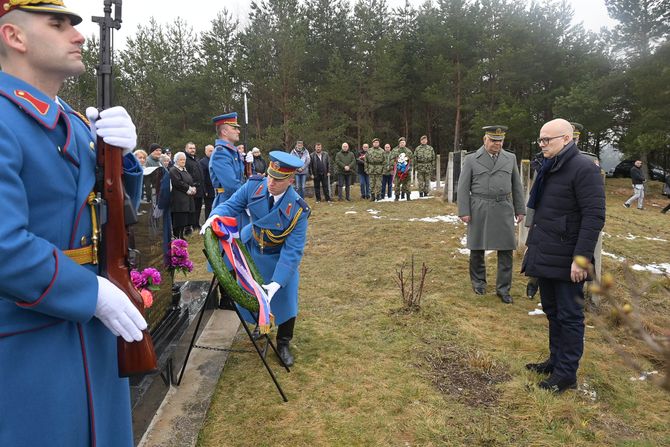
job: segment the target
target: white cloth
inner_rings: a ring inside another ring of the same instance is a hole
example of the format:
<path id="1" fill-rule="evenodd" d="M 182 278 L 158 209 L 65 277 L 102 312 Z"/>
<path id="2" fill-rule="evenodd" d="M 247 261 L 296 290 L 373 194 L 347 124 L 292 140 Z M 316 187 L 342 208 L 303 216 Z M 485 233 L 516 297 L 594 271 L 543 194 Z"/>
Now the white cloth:
<path id="1" fill-rule="evenodd" d="M 98 297 L 94 314 L 114 335 L 123 337 L 127 342 L 138 341 L 142 340 L 143 336 L 142 331 L 147 328 L 146 320 L 132 303 L 122 290 L 105 278 L 98 276 Z"/>
<path id="2" fill-rule="evenodd" d="M 245 159 L 245 161 L 248 163 L 252 163 L 254 161 L 254 157 L 252 152 L 250 151 L 246 154 Z"/>
<path id="3" fill-rule="evenodd" d="M 86 110 L 86 115 L 90 122 L 90 127 L 92 136 L 102 138 L 105 143 L 123 149 L 124 156 L 131 152 L 136 146 L 137 139 L 136 128 L 126 110 L 120 106 L 116 106 L 100 112 L 94 107 L 88 107 Z"/>

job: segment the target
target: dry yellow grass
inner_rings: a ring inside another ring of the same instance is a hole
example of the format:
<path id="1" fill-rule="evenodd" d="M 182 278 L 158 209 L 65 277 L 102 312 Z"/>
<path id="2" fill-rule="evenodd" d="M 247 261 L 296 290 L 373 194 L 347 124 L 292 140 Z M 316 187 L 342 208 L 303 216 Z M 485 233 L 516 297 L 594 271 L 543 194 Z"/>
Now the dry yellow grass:
<path id="1" fill-rule="evenodd" d="M 198 443 L 202 446 L 456 446 L 465 445 L 574 446 L 657 446 L 670 444 L 670 396 L 646 382 L 630 381 L 634 373 L 626 367 L 602 337 L 601 328 L 586 328 L 586 350 L 579 373 L 580 390 L 556 397 L 533 387 L 540 377 L 525 370 L 523 364 L 544 358 L 547 351 L 546 318 L 526 315 L 536 304 L 523 296 L 526 279 L 517 273 L 513 285 L 514 305 L 503 305 L 493 292 L 493 269 L 489 266 L 489 293 L 482 298 L 471 293 L 467 271 L 467 256 L 457 253 L 466 227 L 460 224 L 409 222 L 410 218 L 455 214 L 455 207 L 435 199 L 372 204 L 366 201 L 314 205 L 301 273 L 300 313 L 292 346 L 297 361 L 291 373 L 280 370 L 274 357 L 269 357 L 290 401 L 284 404 L 255 354 L 232 353 L 225 367 Z M 615 236 L 630 234 L 670 240 L 667 217 L 649 204 L 645 212 L 621 207 L 629 192 L 626 180 L 608 181 L 608 217 L 605 250 L 638 262 L 670 261 L 670 243 L 640 239 L 633 241 Z M 507 378 L 490 386 L 498 399 L 491 405 L 478 405 L 465 399 L 458 390 L 441 392 L 435 384 L 435 362 L 430 362 L 446 348 L 461 350 L 463 365 L 481 371 L 503 371 Z M 397 266 L 414 254 L 417 269 L 423 261 L 431 268 L 419 313 L 394 313 L 403 303 L 394 281 Z M 670 327 L 670 304 L 652 287 L 645 309 L 659 327 Z M 618 329 L 616 334 L 649 368 L 640 344 Z M 616 272 L 623 268 L 616 260 L 605 258 L 604 268 Z M 235 348 L 250 347 L 249 342 L 239 337 Z M 207 272 L 198 270 L 193 277 L 209 278 Z M 664 205 L 666 200 L 652 196 L 651 200 Z M 628 285 L 616 285 L 623 295 Z M 378 219 L 366 210 L 379 210 Z M 192 239 L 195 254 L 197 250 L 197 237 Z M 594 401 L 587 393 L 595 391 Z"/>

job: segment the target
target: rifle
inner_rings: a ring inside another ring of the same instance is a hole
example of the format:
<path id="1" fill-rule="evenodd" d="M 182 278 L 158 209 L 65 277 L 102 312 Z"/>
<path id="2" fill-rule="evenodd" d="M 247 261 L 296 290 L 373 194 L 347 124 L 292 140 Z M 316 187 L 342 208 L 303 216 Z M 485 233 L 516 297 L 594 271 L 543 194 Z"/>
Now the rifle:
<path id="1" fill-rule="evenodd" d="M 125 193 L 123 186 L 122 150 L 107 144 L 99 137 L 97 144 L 97 154 L 98 176 L 103 175 L 98 183 L 106 213 L 101 213 L 102 234 L 99 254 L 101 275 L 107 278 L 124 292 L 141 313 L 145 310 L 142 297 L 131 281 L 129 268 L 138 253 L 129 251 L 129 226 L 137 222 L 137 216 L 129 198 Z M 92 20 L 100 25 L 100 57 L 97 69 L 97 105 L 100 111 L 112 106 L 112 46 L 111 41 L 112 29 L 121 29 L 121 0 L 104 0 L 104 17 L 93 17 Z M 119 376 L 124 377 L 152 373 L 157 371 L 157 359 L 150 333 L 146 329 L 140 342 L 127 342 L 121 337 L 117 337 L 117 348 Z M 112 3 L 116 8 L 112 19 Z"/>

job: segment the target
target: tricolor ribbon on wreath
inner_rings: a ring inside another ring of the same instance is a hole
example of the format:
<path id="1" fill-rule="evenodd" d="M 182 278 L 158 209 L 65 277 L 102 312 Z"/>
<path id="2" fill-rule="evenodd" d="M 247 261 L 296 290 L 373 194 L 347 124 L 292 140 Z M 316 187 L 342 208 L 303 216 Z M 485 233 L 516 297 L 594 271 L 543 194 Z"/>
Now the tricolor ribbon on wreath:
<path id="1" fill-rule="evenodd" d="M 258 315 L 258 320 L 259 330 L 261 334 L 268 334 L 275 318 L 271 313 L 270 300 L 265 291 L 258 282 L 254 279 L 248 262 L 239 245 L 239 233 L 237 225 L 237 219 L 233 217 L 218 217 L 212 221 L 211 227 L 213 232 L 219 240 L 220 247 L 234 270 L 238 285 L 246 292 L 257 299 L 259 308 Z"/>

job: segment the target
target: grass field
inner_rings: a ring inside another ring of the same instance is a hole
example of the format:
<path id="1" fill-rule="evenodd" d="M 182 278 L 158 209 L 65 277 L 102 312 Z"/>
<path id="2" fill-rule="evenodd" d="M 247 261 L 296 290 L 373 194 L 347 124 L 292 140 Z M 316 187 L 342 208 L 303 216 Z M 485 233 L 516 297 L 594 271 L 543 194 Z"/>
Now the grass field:
<path id="1" fill-rule="evenodd" d="M 284 404 L 255 354 L 233 353 L 227 361 L 199 440 L 199 446 L 600 446 L 670 446 L 670 395 L 646 381 L 630 380 L 636 373 L 627 367 L 604 337 L 604 330 L 611 332 L 627 352 L 648 370 L 661 370 L 653 353 L 624 329 L 606 324 L 607 306 L 601 308 L 602 319 L 587 313 L 586 348 L 579 372 L 579 390 L 556 397 L 535 387 L 541 376 L 525 371 L 524 363 L 541 360 L 547 355 L 547 318 L 528 315 L 537 302 L 524 297 L 526 279 L 516 272 L 513 284 L 514 305 L 503 305 L 493 291 L 495 255 L 489 256 L 489 292 L 483 297 L 472 294 L 467 271 L 468 257 L 459 251 L 465 230 L 464 224 L 410 220 L 456 214 L 456 207 L 435 199 L 370 204 L 362 200 L 329 204 L 308 201 L 313 208 L 304 259 L 301 267 L 300 312 L 292 348 L 297 361 L 290 374 L 280 369 L 274 355 L 269 358 L 290 401 Z M 670 216 L 658 212 L 669 200 L 660 195 L 660 183 L 654 183 L 645 210 L 626 209 L 620 205 L 631 193 L 626 179 L 607 180 L 608 209 L 603 250 L 640 266 L 670 261 Z M 670 300 L 667 293 L 668 278 L 644 272 L 635 272 L 636 286 L 622 281 L 615 285 L 615 295 L 626 298 L 631 286 L 646 288 L 639 309 L 654 328 L 670 328 Z M 424 262 L 429 269 L 420 311 L 401 312 L 402 302 L 395 280 L 397 267 L 413 255 L 417 273 Z M 604 257 L 604 269 L 623 279 L 623 263 L 611 257 Z M 201 265 L 191 278 L 210 278 Z M 234 347 L 244 349 L 252 345 L 240 336 Z M 199 252 L 197 237 L 192 238 L 192 253 Z M 515 271 L 519 271 L 520 257 L 516 256 Z"/>

